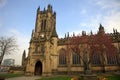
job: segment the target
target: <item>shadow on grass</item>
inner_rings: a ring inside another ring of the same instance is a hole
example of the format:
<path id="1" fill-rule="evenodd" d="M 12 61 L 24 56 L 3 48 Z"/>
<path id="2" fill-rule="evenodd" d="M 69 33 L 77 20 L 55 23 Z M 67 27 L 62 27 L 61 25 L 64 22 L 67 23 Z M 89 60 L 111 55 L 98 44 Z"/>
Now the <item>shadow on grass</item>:
<path id="1" fill-rule="evenodd" d="M 4 78 L 8 78 L 17 77 L 23 76 L 23 74 L 15 74 L 9 73 L 7 74 L 0 74 L 0 77 Z"/>

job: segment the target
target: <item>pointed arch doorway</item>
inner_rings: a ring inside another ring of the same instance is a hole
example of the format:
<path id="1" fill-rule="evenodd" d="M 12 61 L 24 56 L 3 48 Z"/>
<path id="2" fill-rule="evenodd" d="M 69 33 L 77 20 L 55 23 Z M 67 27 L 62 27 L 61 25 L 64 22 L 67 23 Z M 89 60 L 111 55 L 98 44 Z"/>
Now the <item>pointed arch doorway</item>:
<path id="1" fill-rule="evenodd" d="M 39 61 L 37 61 L 35 65 L 35 69 L 34 74 L 37 75 L 42 75 L 42 63 Z"/>

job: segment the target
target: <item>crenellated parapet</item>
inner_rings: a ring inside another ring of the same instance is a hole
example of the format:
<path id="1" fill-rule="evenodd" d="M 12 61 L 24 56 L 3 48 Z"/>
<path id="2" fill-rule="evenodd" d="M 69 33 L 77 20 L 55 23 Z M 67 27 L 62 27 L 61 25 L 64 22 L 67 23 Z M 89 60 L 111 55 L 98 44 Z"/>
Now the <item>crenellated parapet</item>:
<path id="1" fill-rule="evenodd" d="M 117 31 L 117 29 L 113 29 L 113 33 L 109 33 L 108 35 L 110 35 L 113 40 L 114 43 L 120 43 L 120 32 Z"/>
<path id="2" fill-rule="evenodd" d="M 107 35 L 111 37 L 113 41 L 113 43 L 120 43 L 120 32 L 117 31 L 117 29 L 113 29 L 113 33 L 105 33 L 104 28 L 102 25 L 103 24 L 100 24 L 98 30 L 97 34 L 93 34 L 92 30 L 90 33 L 91 34 L 86 34 L 86 31 L 82 31 L 82 34 L 81 32 L 82 35 L 77 35 L 81 37 L 84 36 L 86 36 L 86 38 L 90 36 L 91 35 Z M 64 38 L 59 38 L 58 43 L 58 45 L 65 45 L 69 39 L 75 36 L 74 32 L 72 36 L 69 36 L 69 32 L 66 36 L 66 33 Z M 82 41 L 81 42 L 82 44 Z"/>
<path id="3" fill-rule="evenodd" d="M 44 16 L 49 16 L 46 14 L 51 13 L 52 16 L 56 18 L 56 12 L 54 11 L 53 10 L 51 5 L 49 4 L 47 8 L 48 9 L 44 8 L 44 10 L 40 10 L 40 7 L 38 7 L 37 12 L 37 14 L 42 14 L 40 15 L 44 14 Z"/>

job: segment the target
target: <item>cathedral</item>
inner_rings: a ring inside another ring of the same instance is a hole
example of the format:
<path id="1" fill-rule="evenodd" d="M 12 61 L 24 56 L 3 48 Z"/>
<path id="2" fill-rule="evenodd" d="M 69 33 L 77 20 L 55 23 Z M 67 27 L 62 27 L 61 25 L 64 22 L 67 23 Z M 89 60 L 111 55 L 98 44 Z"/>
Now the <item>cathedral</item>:
<path id="1" fill-rule="evenodd" d="M 26 54 L 25 50 L 23 53 L 22 60 L 22 66 L 24 67 L 25 75 L 34 75 L 49 76 L 55 74 L 67 74 L 68 72 L 71 74 L 76 74 L 83 73 L 84 71 L 84 63 L 81 59 L 82 55 L 81 57 L 80 54 L 74 54 L 72 51 L 70 57 L 70 60 L 68 60 L 68 57 L 62 53 L 66 53 L 66 46 L 65 42 L 70 38 L 69 34 L 65 35 L 65 37 L 63 38 L 59 38 L 57 33 L 56 30 L 56 12 L 54 12 L 51 5 L 48 5 L 47 8 L 48 9 L 40 10 L 40 7 L 38 7 L 37 12 L 36 18 L 35 29 L 33 30 L 32 31 L 31 37 L 29 45 L 28 55 L 26 58 Z M 103 67 L 106 72 L 111 71 L 116 71 L 120 70 L 120 56 L 119 52 L 120 46 L 120 33 L 115 30 L 114 29 L 113 33 L 109 34 L 108 35 L 112 36 L 114 40 L 113 41 L 113 45 L 114 43 L 118 51 L 116 56 L 109 60 L 110 59 L 106 57 L 104 66 L 102 66 L 101 66 L 99 58 L 98 57 L 100 56 L 94 56 L 94 59 L 89 66 L 90 66 L 90 70 L 93 72 L 101 72 L 103 69 Z M 104 28 L 100 23 L 99 29 L 98 33 L 104 33 Z M 85 32 L 83 30 L 82 34 L 83 36 L 87 36 Z M 88 50 L 86 53 L 82 52 L 81 53 L 81 54 L 85 54 L 87 55 Z M 85 44 L 79 44 L 83 46 L 82 49 L 84 46 Z M 68 63 L 69 61 L 69 65 Z"/>

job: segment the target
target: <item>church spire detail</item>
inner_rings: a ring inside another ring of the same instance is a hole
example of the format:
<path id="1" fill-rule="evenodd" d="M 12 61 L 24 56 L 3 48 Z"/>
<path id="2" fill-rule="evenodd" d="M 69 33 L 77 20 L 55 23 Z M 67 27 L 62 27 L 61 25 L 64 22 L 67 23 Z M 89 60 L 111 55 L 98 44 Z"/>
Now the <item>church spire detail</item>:
<path id="1" fill-rule="evenodd" d="M 104 34 L 105 33 L 104 28 L 102 25 L 103 24 L 100 24 L 98 34 Z"/>

